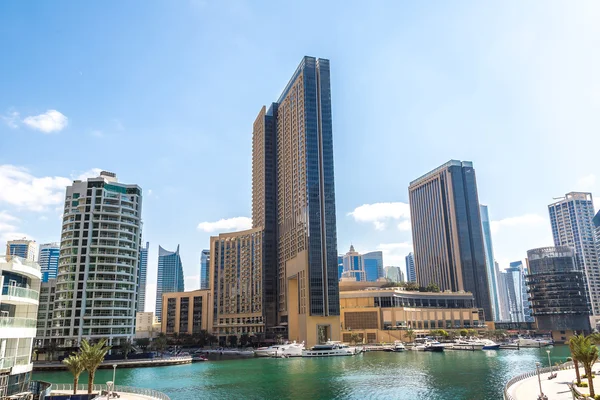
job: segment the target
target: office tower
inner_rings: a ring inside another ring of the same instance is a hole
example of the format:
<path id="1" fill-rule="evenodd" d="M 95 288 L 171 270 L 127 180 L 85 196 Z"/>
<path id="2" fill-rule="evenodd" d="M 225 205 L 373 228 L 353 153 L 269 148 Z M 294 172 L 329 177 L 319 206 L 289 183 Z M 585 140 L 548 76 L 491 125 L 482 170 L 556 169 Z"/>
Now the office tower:
<path id="1" fill-rule="evenodd" d="M 486 269 L 493 314 L 494 321 L 501 321 L 498 287 L 493 248 L 492 244 L 491 229 L 488 209 L 488 205 L 480 205 L 480 212 L 482 224 L 482 229 L 484 241 L 484 246 L 486 262 Z"/>
<path id="2" fill-rule="evenodd" d="M 36 242 L 32 240 L 28 240 L 24 238 L 25 239 L 7 241 L 6 254 L 8 256 L 17 256 L 25 259 L 31 261 L 35 261 L 38 254 L 38 246 Z"/>
<path id="3" fill-rule="evenodd" d="M 30 390 L 29 385 L 33 367 L 32 358 L 32 348 L 36 331 L 41 274 L 39 265 L 32 261 L 16 256 L 0 256 L 0 266 L 2 294 L 0 336 L 0 399 L 21 399 L 26 397 Z"/>
<path id="4" fill-rule="evenodd" d="M 409 188 L 410 209 L 417 283 L 423 287 L 435 282 L 441 290 L 466 291 L 473 293 L 477 307 L 483 309 L 486 321 L 492 320 L 493 316 L 486 267 L 486 260 L 475 172 L 472 162 L 452 160 L 411 182 Z"/>
<path id="5" fill-rule="evenodd" d="M 352 244 L 349 250 L 343 257 L 343 262 L 344 272 L 342 273 L 342 277 L 347 278 L 352 278 L 358 281 L 365 281 L 367 280 L 365 271 L 363 263 L 363 259 L 359 253 L 355 251 L 355 249 Z"/>
<path id="6" fill-rule="evenodd" d="M 600 315 L 600 276 L 597 272 L 599 267 L 599 254 L 596 245 L 594 226 L 592 221 L 594 217 L 594 207 L 591 193 L 572 192 L 566 194 L 564 198 L 548 206 L 555 247 L 568 246 L 574 249 L 575 254 L 576 266 L 584 272 L 587 280 L 588 298 L 591 302 L 592 311 L 594 315 Z"/>
<path id="7" fill-rule="evenodd" d="M 600 257 L 600 210 L 595 216 L 593 219 L 593 222 L 595 230 L 595 234 L 596 248 L 599 255 Z"/>
<path id="8" fill-rule="evenodd" d="M 52 336 L 57 339 L 57 346 L 77 346 L 83 338 L 92 339 L 106 338 L 110 346 L 118 346 L 121 342 L 132 339 L 134 335 L 141 237 L 142 192 L 138 185 L 119 183 L 114 173 L 102 171 L 99 177 L 91 178 L 86 181 L 77 180 L 66 188 L 59 265 L 56 287 L 56 302 L 54 307 Z"/>
<path id="9" fill-rule="evenodd" d="M 414 255 L 412 251 L 405 257 L 406 267 L 406 278 L 407 282 L 417 282 L 415 267 Z"/>
<path id="10" fill-rule="evenodd" d="M 498 262 L 495 261 L 494 264 L 496 273 L 498 288 L 499 300 L 500 314 L 499 321 L 510 321 L 510 313 L 509 308 L 508 293 L 506 283 L 505 275 L 500 271 Z"/>
<path id="11" fill-rule="evenodd" d="M 184 280 L 183 269 L 179 251 L 179 244 L 175 252 L 171 252 L 159 246 L 157 281 L 156 295 L 155 314 L 160 323 L 162 320 L 162 306 L 163 302 L 162 295 L 166 293 L 177 292 L 184 292 Z"/>
<path id="12" fill-rule="evenodd" d="M 200 264 L 201 264 L 200 273 L 200 289 L 209 289 L 210 263 L 210 250 L 202 250 Z"/>
<path id="13" fill-rule="evenodd" d="M 521 279 L 520 277 L 521 290 L 520 291 L 522 299 L 521 304 L 522 305 L 523 321 L 518 322 L 535 322 L 531 314 L 531 308 L 527 291 L 526 277 L 527 275 L 527 268 L 523 265 L 522 261 L 516 261 L 509 264 L 510 268 L 518 268 L 521 272 Z"/>
<path id="14" fill-rule="evenodd" d="M 384 276 L 383 265 L 383 256 L 381 251 L 374 251 L 362 255 L 363 262 L 363 266 L 366 276 L 366 281 L 376 281 L 380 278 Z"/>
<path id="15" fill-rule="evenodd" d="M 255 335 L 264 335 L 266 327 L 264 316 L 263 289 L 263 264 L 264 260 L 263 247 L 264 232 L 262 228 L 257 228 L 238 232 L 220 234 L 210 239 L 211 252 L 210 265 L 210 270 L 212 278 L 213 304 L 212 316 L 213 322 L 213 334 L 221 338 L 232 335 L 250 334 Z"/>
<path id="16" fill-rule="evenodd" d="M 521 268 L 521 261 L 511 263 L 509 268 L 504 271 L 503 276 L 506 286 L 509 316 L 510 322 L 525 322 L 523 298 L 523 290 L 524 286 L 523 277 L 523 272 Z"/>
<path id="17" fill-rule="evenodd" d="M 145 312 L 145 299 L 146 291 L 147 273 L 149 242 L 146 242 L 145 247 L 140 247 L 140 261 L 139 278 L 138 295 L 138 299 L 137 312 Z"/>
<path id="18" fill-rule="evenodd" d="M 589 316 L 591 312 L 586 296 L 584 272 L 575 265 L 573 249 L 567 246 L 534 249 L 527 252 L 528 258 L 529 272 L 527 279 L 532 308 L 532 313 L 537 323 L 538 329 L 553 331 L 553 335 L 562 331 L 572 331 L 568 333 L 562 332 L 562 335 L 571 335 L 576 331 L 587 333 L 591 331 Z M 565 336 L 562 341 L 567 340 Z"/>
<path id="19" fill-rule="evenodd" d="M 330 80 L 329 60 L 304 57 L 277 102 L 271 105 L 268 110 L 262 108 L 254 124 L 253 141 L 253 228 L 264 228 L 265 254 L 265 295 L 268 301 L 272 293 L 276 293 L 277 326 L 287 326 L 289 339 L 306 341 L 308 345 L 340 337 L 337 248 Z M 277 280 L 273 287 L 270 281 L 275 276 Z M 277 264 L 272 261 L 276 256 Z M 272 246 L 277 248 L 276 254 Z"/>
<path id="20" fill-rule="evenodd" d="M 338 255 L 338 280 L 342 278 L 342 275 L 344 270 L 343 259 L 343 255 Z"/>
<path id="21" fill-rule="evenodd" d="M 385 275 L 386 279 L 392 282 L 404 282 L 404 275 L 400 267 L 394 266 L 387 266 L 383 269 L 385 270 Z"/>
<path id="22" fill-rule="evenodd" d="M 60 252 L 60 243 L 48 243 L 46 244 L 41 244 L 39 249 L 38 264 L 40 265 L 42 276 L 42 282 L 48 282 L 49 279 L 54 279 L 57 275 Z"/>

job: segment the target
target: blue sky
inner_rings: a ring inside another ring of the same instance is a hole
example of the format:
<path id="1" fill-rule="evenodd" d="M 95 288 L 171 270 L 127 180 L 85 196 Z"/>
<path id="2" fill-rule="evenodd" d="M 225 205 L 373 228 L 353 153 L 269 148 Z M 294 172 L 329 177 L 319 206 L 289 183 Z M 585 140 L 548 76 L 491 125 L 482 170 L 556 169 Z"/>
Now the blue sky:
<path id="1" fill-rule="evenodd" d="M 338 233 L 338 250 L 343 254 L 352 242 L 359 252 L 383 249 L 385 265 L 404 265 L 404 256 L 411 246 L 407 191 L 409 181 L 451 159 L 472 160 L 477 171 L 480 201 L 488 205 L 492 221 L 495 256 L 502 267 L 525 256 L 528 249 L 552 244 L 547 208 L 552 199 L 571 191 L 590 191 L 600 197 L 598 162 L 600 106 L 599 4 L 592 2 L 402 2 L 314 1 L 282 2 L 196 1 L 0 2 L 0 33 L 2 52 L 0 75 L 0 247 L 9 238 L 27 236 L 43 242 L 59 240 L 64 186 L 73 179 L 103 169 L 116 172 L 121 182 L 138 184 L 144 189 L 144 239 L 151 242 L 149 282 L 155 283 L 157 246 L 173 249 L 180 243 L 188 290 L 198 287 L 200 250 L 208 247 L 210 234 L 246 227 L 251 205 L 251 134 L 253 122 L 262 105 L 275 101 L 303 56 L 308 55 L 331 59 Z M 154 285 L 149 286 L 147 308 L 154 309 Z"/>

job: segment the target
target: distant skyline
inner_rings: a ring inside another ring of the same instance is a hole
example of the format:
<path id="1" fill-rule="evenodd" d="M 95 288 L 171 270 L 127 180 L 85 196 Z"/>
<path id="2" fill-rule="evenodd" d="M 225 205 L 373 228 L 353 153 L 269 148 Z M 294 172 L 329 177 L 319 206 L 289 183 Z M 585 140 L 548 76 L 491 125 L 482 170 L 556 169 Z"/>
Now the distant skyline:
<path id="1" fill-rule="evenodd" d="M 149 250 L 146 310 L 154 310 L 157 274 L 158 243 L 168 248 L 180 247 L 187 291 L 199 288 L 201 251 L 209 246 L 209 237 L 251 227 L 251 127 L 262 105 L 276 99 L 304 54 L 330 59 L 338 248 L 341 253 L 353 243 L 358 252 L 382 251 L 385 266 L 405 266 L 404 258 L 412 248 L 407 184 L 450 159 L 474 161 L 480 202 L 489 206 L 494 253 L 501 269 L 526 257 L 527 250 L 554 244 L 547 208 L 554 198 L 573 191 L 592 192 L 596 211 L 600 205 L 600 177 L 598 169 L 600 110 L 600 58 L 596 44 L 600 36 L 600 3 L 541 1 L 490 4 L 466 1 L 428 5 L 383 1 L 372 4 L 350 1 L 339 4 L 308 1 L 278 7 L 241 0 L 219 2 L 196 0 L 185 2 L 86 3 L 5 2 L 0 4 L 0 34 L 7 38 L 3 52 L 9 61 L 0 65 L 0 97 L 0 138 L 4 151 L 0 159 L 0 249 L 8 239 L 32 238 L 41 244 L 59 240 L 65 188 L 73 179 L 96 176 L 101 169 L 116 172 L 120 182 L 139 185 L 144 192 L 143 241 L 154 243 Z M 306 29 L 284 29 L 296 25 Z"/>

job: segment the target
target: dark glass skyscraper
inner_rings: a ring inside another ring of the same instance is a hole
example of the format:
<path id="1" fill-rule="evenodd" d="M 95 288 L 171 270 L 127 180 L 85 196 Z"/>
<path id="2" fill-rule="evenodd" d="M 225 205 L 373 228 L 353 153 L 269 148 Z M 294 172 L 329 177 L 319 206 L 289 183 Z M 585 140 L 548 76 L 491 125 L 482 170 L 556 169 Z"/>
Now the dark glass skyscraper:
<path id="1" fill-rule="evenodd" d="M 200 267 L 200 289 L 209 289 L 210 264 L 210 250 L 202 250 L 201 254 Z"/>
<path id="2" fill-rule="evenodd" d="M 146 242 L 145 247 L 140 247 L 140 269 L 139 274 L 138 295 L 138 299 L 137 312 L 144 312 L 145 310 L 146 281 L 147 277 L 148 254 L 149 248 L 149 242 Z"/>
<path id="3" fill-rule="evenodd" d="M 464 291 L 472 292 L 476 302 L 476 306 L 484 310 L 486 320 L 493 319 L 487 274 L 484 244 L 475 172 L 471 162 L 452 160 L 413 181 L 409 186 L 409 192 L 416 274 L 418 283 L 423 286 L 433 283 L 438 284 L 441 290 Z"/>
<path id="4" fill-rule="evenodd" d="M 162 293 L 179 292 L 184 292 L 184 280 L 183 269 L 179 251 L 179 244 L 175 252 L 167 251 L 159 245 L 158 265 L 157 282 L 156 297 L 155 314 L 158 320 L 161 321 L 162 313 Z"/>
<path id="5" fill-rule="evenodd" d="M 270 304 L 270 296 L 275 295 L 274 302 L 278 325 L 288 327 L 289 338 L 305 340 L 310 344 L 340 336 L 337 247 L 331 101 L 329 60 L 304 57 L 277 102 L 272 104 L 268 111 L 263 107 L 254 124 L 253 141 L 253 227 L 264 227 L 265 254 L 265 301 Z"/>

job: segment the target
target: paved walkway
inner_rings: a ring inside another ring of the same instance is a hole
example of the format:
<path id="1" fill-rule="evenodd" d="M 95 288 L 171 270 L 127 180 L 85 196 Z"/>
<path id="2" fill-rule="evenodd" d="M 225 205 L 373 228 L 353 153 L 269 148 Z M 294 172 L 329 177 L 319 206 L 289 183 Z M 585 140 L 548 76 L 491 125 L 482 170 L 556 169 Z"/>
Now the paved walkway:
<path id="1" fill-rule="evenodd" d="M 154 397 L 137 394 L 127 393 L 116 391 L 120 396 L 119 400 L 157 400 Z M 53 390 L 51 394 L 73 394 L 73 390 Z M 77 394 L 88 394 L 87 388 L 86 390 L 77 390 Z M 99 399 L 103 399 L 106 397 L 102 397 Z M 99 392 L 92 392 L 95 393 Z"/>
<path id="2" fill-rule="evenodd" d="M 573 382 L 576 378 L 575 369 L 562 370 L 557 372 L 557 377 L 551 380 L 548 380 L 549 373 L 540 374 L 542 390 L 549 400 L 572 400 L 573 398 L 567 384 Z M 539 384 L 537 375 L 520 381 L 511 386 L 508 391 L 511 396 L 516 400 L 527 400 L 536 399 L 540 392 Z M 600 375 L 594 379 L 594 386 L 596 393 L 600 393 Z M 582 393 L 589 393 L 589 388 L 577 388 Z M 600 363 L 595 363 L 593 370 L 596 371 L 600 368 Z M 582 367 L 580 371 L 581 376 L 585 373 Z M 582 379 L 582 382 L 587 382 L 587 379 Z"/>

